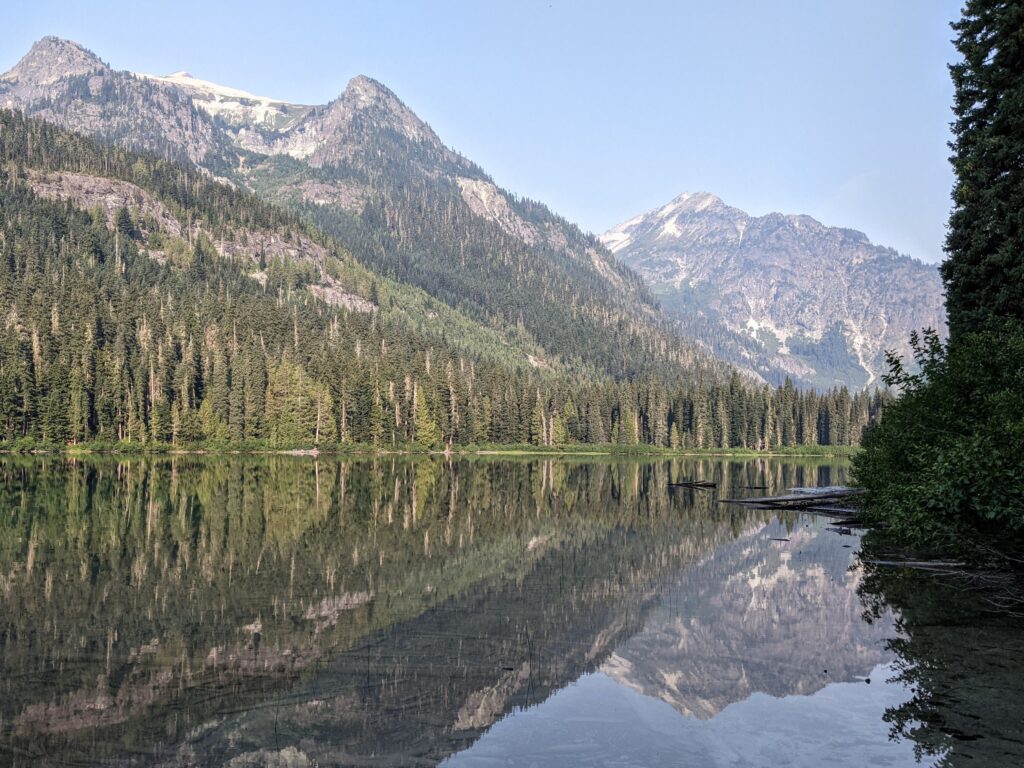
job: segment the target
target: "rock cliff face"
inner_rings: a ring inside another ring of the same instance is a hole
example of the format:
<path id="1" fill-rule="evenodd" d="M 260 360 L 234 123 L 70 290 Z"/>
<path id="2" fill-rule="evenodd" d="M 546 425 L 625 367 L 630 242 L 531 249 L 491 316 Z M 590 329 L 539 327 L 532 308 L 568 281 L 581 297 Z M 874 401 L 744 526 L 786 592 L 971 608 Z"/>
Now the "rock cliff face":
<path id="1" fill-rule="evenodd" d="M 219 162 L 227 146 L 210 116 L 196 108 L 187 94 L 177 87 L 112 69 L 91 52 L 76 43 L 46 36 L 35 44 L 16 66 L 0 77 L 0 106 L 23 109 L 27 113 L 88 135 L 95 135 L 121 142 L 134 148 L 197 164 Z"/>
<path id="2" fill-rule="evenodd" d="M 665 309 L 679 316 L 698 338 L 705 339 L 721 356 L 752 368 L 771 380 L 788 375 L 801 382 L 826 387 L 841 383 L 857 386 L 874 384 L 885 371 L 884 353 L 888 348 L 907 354 L 910 332 L 926 327 L 945 329 L 941 279 L 936 268 L 874 244 L 860 231 L 826 226 L 808 216 L 773 213 L 755 218 L 706 193 L 683 194 L 659 209 L 640 215 L 603 234 L 601 240 L 623 261 L 641 273 L 661 299 Z"/>
<path id="3" fill-rule="evenodd" d="M 309 264 L 319 281 L 306 286 L 308 291 L 326 303 L 360 312 L 372 312 L 376 305 L 366 299 L 344 290 L 337 279 L 329 274 L 326 268 L 328 253 L 326 248 L 303 234 L 292 234 L 254 226 L 244 229 L 225 227 L 216 232 L 201 220 L 192 220 L 179 211 L 175 212 L 153 194 L 125 181 L 79 173 L 28 171 L 26 175 L 33 191 L 41 197 L 70 202 L 83 209 L 102 211 L 109 226 L 114 227 L 119 210 L 125 209 L 137 224 L 137 242 L 147 256 L 164 263 L 169 239 L 180 239 L 182 247 L 201 237 L 206 237 L 221 256 L 243 263 L 252 262 L 250 277 L 265 285 L 268 276 L 259 264 L 276 260 Z"/>
<path id="4" fill-rule="evenodd" d="M 361 149 L 365 135 L 390 130 L 413 144 L 423 143 L 441 150 L 446 160 L 456 165 L 467 162 L 454 153 L 445 150 L 437 135 L 388 89 L 377 81 L 364 76 L 357 76 L 350 81 L 341 96 L 327 105 L 309 108 L 303 118 L 281 130 L 269 130 L 255 121 L 231 131 L 235 143 L 243 148 L 266 155 L 285 155 L 308 162 L 311 167 L 318 168 L 348 160 Z"/>

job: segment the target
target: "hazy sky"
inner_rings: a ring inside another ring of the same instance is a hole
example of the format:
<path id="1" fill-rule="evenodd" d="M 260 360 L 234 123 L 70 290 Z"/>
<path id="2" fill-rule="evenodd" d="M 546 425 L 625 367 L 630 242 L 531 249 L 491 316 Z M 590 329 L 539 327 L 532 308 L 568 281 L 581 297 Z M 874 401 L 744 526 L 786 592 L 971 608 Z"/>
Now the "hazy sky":
<path id="1" fill-rule="evenodd" d="M 185 69 L 198 77 L 295 102 L 323 103 L 339 95 L 350 77 L 364 73 L 387 84 L 450 145 L 481 165 L 503 187 L 543 202 L 586 229 L 599 232 L 686 191 L 709 191 L 752 213 L 807 213 L 829 224 L 860 228 L 876 241 L 931 262 L 940 259 L 952 179 L 947 160 L 952 91 L 946 65 L 955 56 L 948 23 L 958 16 L 961 3 L 950 0 L 739 0 L 595 2 L 557 0 L 386 2 L 180 2 L 174 4 L 111 2 L 13 2 L 6 4 L 0 40 L 0 71 L 8 69 L 41 35 L 52 34 L 78 40 L 116 68 L 159 74 Z"/>

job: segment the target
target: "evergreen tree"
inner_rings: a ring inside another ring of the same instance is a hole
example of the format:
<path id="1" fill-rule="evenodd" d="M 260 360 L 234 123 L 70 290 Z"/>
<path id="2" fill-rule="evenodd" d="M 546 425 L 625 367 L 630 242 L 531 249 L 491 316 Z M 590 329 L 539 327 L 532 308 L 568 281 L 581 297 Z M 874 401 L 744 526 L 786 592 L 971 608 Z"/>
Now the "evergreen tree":
<path id="1" fill-rule="evenodd" d="M 422 388 L 418 383 L 415 387 L 414 401 L 415 439 L 420 446 L 427 448 L 434 448 L 439 446 L 441 442 L 441 436 L 439 427 L 431 412 L 430 407 L 423 395 Z"/>
<path id="2" fill-rule="evenodd" d="M 136 237 L 136 230 L 130 213 L 127 207 L 123 206 L 119 208 L 115 218 L 115 230 L 122 238 L 129 239 Z"/>
<path id="3" fill-rule="evenodd" d="M 961 19 L 954 24 L 956 47 L 963 59 L 949 67 L 955 87 L 953 161 L 956 178 L 946 246 L 948 257 L 941 267 L 947 291 L 947 308 L 952 336 L 978 328 L 990 317 L 1024 320 L 1024 123 L 1024 5 L 1018 0 L 967 0 Z"/>

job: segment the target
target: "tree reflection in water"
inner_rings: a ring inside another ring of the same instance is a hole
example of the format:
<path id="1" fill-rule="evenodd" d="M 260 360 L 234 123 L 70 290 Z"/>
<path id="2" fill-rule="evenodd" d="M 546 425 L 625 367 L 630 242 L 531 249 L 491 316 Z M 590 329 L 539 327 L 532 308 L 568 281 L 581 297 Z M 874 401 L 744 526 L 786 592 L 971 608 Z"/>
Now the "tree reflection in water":
<path id="1" fill-rule="evenodd" d="M 895 612 L 900 635 L 888 643 L 895 656 L 896 679 L 914 694 L 904 704 L 887 709 L 885 720 L 891 725 L 891 738 L 911 740 L 920 758 L 935 757 L 939 766 L 1024 766 L 1024 617 L 1017 613 L 994 609 L 984 592 L 974 588 L 961 577 L 937 574 L 914 569 L 867 565 L 861 591 L 868 618 Z"/>

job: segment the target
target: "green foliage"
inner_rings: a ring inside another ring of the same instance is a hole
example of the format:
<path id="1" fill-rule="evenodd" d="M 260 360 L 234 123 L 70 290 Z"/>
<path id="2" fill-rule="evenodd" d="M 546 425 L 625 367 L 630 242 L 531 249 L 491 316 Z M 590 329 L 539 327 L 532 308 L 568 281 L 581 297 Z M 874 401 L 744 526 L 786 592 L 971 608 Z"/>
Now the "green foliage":
<path id="1" fill-rule="evenodd" d="M 888 523 L 890 535 L 911 545 L 961 549 L 981 536 L 1024 537 L 1024 454 L 1019 447 L 1024 444 L 1024 325 L 1011 321 L 992 324 L 983 331 L 964 333 L 944 346 L 933 331 L 912 340 L 921 373 L 909 374 L 900 360 L 891 356 L 888 382 L 904 391 L 899 400 L 886 408 L 882 422 L 866 431 L 862 452 L 854 457 L 855 478 L 869 490 L 867 510 L 877 519 Z"/>

